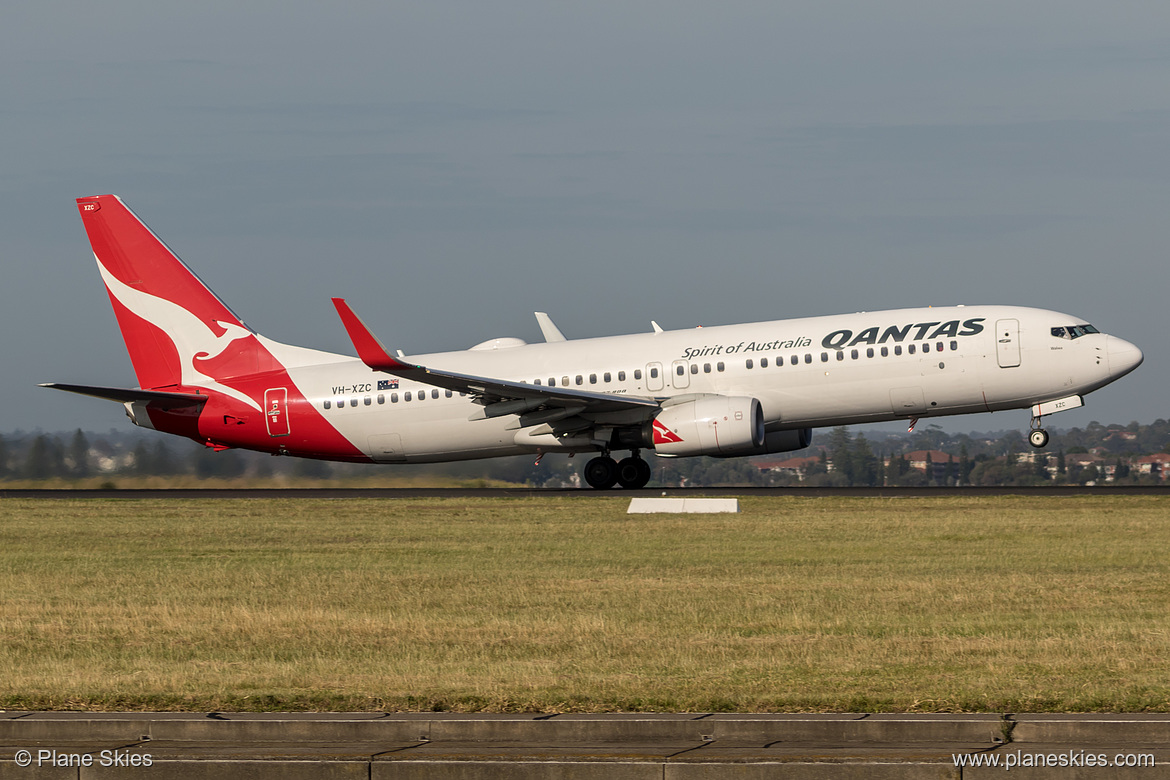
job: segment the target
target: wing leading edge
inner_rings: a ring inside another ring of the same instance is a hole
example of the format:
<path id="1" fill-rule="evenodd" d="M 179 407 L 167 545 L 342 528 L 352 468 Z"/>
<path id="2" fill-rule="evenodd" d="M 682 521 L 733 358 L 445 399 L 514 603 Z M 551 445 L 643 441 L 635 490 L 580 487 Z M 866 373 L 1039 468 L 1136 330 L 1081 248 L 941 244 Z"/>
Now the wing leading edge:
<path id="1" fill-rule="evenodd" d="M 540 408 L 572 408 L 593 413 L 656 409 L 660 405 L 653 399 L 615 395 L 579 390 L 532 385 L 520 382 L 461 374 L 408 363 L 392 356 L 343 298 L 332 298 L 333 302 L 361 360 L 371 369 L 414 381 L 471 395 L 485 405 L 488 417 L 522 413 Z"/>

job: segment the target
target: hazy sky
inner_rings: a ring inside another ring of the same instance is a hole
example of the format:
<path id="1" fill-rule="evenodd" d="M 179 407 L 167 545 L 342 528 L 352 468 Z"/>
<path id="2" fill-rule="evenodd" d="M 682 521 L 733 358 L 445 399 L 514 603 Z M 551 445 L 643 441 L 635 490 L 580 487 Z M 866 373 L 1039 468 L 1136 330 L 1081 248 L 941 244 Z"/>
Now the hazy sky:
<path id="1" fill-rule="evenodd" d="M 724 2 L 457 3 L 67 2 L 14 0 L 0 10 L 0 226 L 1 431 L 129 426 L 119 405 L 35 388 L 46 381 L 132 386 L 135 380 L 72 199 L 116 192 L 252 327 L 283 342 L 353 353 L 328 297 L 345 295 L 388 345 L 410 353 L 464 348 L 495 335 L 541 339 L 532 310 L 547 310 L 569 338 L 648 330 L 651 318 L 668 328 L 920 305 L 1011 303 L 1066 311 L 1140 345 L 1147 361 L 1136 373 L 1088 397 L 1086 407 L 1051 418 L 1055 428 L 1168 417 L 1169 352 L 1163 330 L 1170 277 L 1170 6 L 1163 2 Z M 1027 428 L 1027 411 L 956 419 L 955 430 Z"/>

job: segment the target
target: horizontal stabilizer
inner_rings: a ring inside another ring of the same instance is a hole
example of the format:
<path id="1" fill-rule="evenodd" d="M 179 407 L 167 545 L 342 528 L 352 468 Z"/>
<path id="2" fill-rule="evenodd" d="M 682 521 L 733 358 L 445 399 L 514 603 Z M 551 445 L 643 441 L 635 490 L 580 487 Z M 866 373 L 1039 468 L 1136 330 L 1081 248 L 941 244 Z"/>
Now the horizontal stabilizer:
<path id="1" fill-rule="evenodd" d="M 105 399 L 122 403 L 133 402 L 150 403 L 157 408 L 167 409 L 203 405 L 209 398 L 205 395 L 149 390 L 134 388 L 116 388 L 56 383 L 46 383 L 39 386 Z"/>

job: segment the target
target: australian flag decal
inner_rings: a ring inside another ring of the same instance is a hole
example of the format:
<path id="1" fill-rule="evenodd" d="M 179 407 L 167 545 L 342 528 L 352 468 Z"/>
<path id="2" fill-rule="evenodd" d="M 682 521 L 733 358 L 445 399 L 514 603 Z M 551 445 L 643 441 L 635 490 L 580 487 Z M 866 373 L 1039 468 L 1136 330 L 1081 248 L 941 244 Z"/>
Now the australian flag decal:
<path id="1" fill-rule="evenodd" d="M 377 389 L 380 391 L 398 389 L 399 385 L 398 379 L 392 379 L 388 380 L 379 380 L 377 384 Z"/>

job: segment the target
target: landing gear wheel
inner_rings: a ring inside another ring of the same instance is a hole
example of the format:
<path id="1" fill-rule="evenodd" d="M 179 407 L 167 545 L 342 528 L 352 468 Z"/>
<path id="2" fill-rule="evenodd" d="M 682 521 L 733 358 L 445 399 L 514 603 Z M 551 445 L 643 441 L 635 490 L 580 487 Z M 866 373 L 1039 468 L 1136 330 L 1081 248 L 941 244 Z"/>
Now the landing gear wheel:
<path id="1" fill-rule="evenodd" d="M 1030 445 L 1036 448 L 1043 448 L 1049 443 L 1049 435 L 1045 429 L 1036 429 L 1031 431 L 1029 438 Z"/>
<path id="2" fill-rule="evenodd" d="M 605 456 L 592 458 L 586 465 L 583 472 L 584 479 L 591 487 L 602 490 L 612 488 L 618 479 L 618 466 L 612 458 Z"/>
<path id="3" fill-rule="evenodd" d="M 617 463 L 617 483 L 624 489 L 640 489 L 648 483 L 651 477 L 651 469 L 648 463 L 639 457 L 628 457 Z"/>

